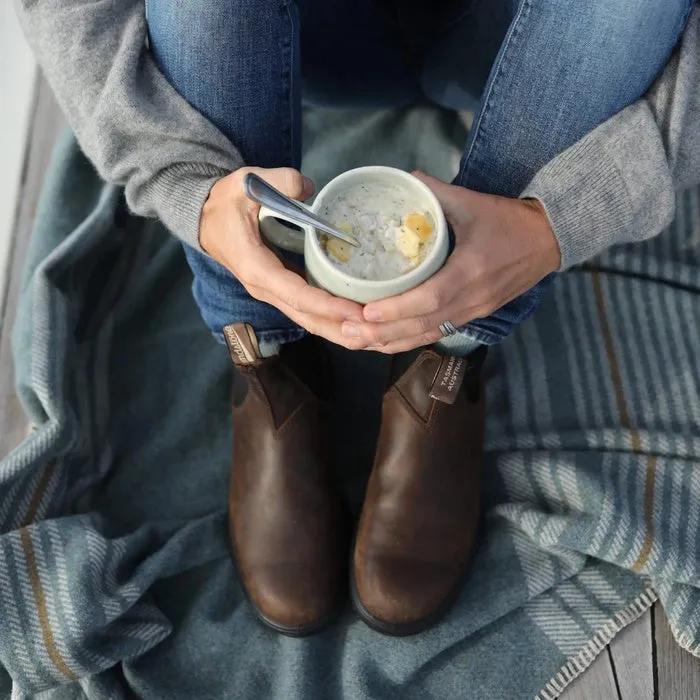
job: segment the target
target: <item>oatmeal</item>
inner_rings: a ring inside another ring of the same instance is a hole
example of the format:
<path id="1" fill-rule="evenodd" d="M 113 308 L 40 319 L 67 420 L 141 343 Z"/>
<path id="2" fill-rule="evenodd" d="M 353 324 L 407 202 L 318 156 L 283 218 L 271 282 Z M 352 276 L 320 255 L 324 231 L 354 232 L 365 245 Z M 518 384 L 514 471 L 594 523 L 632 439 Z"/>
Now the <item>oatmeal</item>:
<path id="1" fill-rule="evenodd" d="M 352 234 L 360 243 L 359 249 L 333 237 L 319 234 L 319 239 L 328 257 L 335 266 L 354 277 L 370 280 L 388 280 L 399 276 L 415 268 L 422 262 L 433 247 L 435 224 L 429 212 L 419 210 L 407 192 L 398 186 L 376 183 L 356 186 L 337 196 L 322 208 L 319 214 L 335 225 L 339 230 Z"/>

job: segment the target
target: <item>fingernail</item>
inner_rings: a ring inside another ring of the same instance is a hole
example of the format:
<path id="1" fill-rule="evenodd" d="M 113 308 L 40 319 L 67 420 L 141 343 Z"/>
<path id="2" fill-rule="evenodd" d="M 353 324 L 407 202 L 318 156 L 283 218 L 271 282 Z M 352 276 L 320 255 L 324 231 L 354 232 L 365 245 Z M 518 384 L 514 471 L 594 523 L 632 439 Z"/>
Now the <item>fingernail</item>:
<path id="1" fill-rule="evenodd" d="M 305 176 L 303 176 L 303 184 L 305 191 L 311 190 L 314 188 L 314 184 L 312 180 L 309 178 Z"/>
<path id="2" fill-rule="evenodd" d="M 383 344 L 381 343 L 375 343 L 377 344 L 372 344 L 367 346 L 366 349 L 369 350 L 374 350 L 383 347 Z"/>
<path id="3" fill-rule="evenodd" d="M 358 317 L 354 316 L 350 315 L 352 316 L 346 316 L 344 320 L 347 321 L 352 322 L 359 323 L 363 322 Z"/>
<path id="4" fill-rule="evenodd" d="M 348 324 L 343 324 L 342 329 L 342 335 L 349 337 L 359 337 L 359 329 L 355 326 Z"/>
<path id="5" fill-rule="evenodd" d="M 379 312 L 372 310 L 368 311 L 365 311 L 364 315 L 366 320 L 370 322 L 377 322 L 381 321 L 381 315 Z"/>

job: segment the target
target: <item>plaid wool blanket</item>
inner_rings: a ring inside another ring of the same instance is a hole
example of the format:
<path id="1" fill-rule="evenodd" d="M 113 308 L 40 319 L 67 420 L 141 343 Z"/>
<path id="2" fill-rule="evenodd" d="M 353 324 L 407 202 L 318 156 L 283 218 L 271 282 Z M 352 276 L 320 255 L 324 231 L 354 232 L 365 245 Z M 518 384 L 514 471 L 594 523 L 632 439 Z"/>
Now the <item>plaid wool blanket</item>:
<path id="1" fill-rule="evenodd" d="M 229 364 L 222 349 L 211 339 L 189 294 L 191 279 L 178 244 L 157 225 L 128 215 L 119 189 L 101 183 L 68 134 L 55 151 L 32 238 L 14 339 L 19 392 L 35 430 L 0 466 L 0 696 L 10 698 L 144 698 L 182 700 L 195 698 L 368 699 L 553 698 L 586 667 L 611 638 L 659 598 L 680 645 L 700 656 L 700 199 L 696 190 L 679 194 L 677 220 L 660 237 L 644 245 L 614 249 L 587 266 L 561 275 L 533 318 L 490 354 L 487 366 L 488 409 L 484 487 L 487 524 L 473 569 L 455 608 L 438 627 L 414 638 L 391 639 L 372 632 L 348 611 L 336 625 L 316 638 L 290 640 L 259 627 L 248 608 L 227 553 L 225 515 L 231 445 Z M 449 177 L 463 126 L 443 113 L 427 109 L 398 112 L 308 115 L 306 171 L 320 183 L 342 169 L 364 163 L 387 163 Z M 334 407 L 338 421 L 355 427 L 350 435 L 336 437 L 336 463 L 350 504 L 359 509 L 376 433 L 383 358 L 333 351 L 339 387 Z"/>

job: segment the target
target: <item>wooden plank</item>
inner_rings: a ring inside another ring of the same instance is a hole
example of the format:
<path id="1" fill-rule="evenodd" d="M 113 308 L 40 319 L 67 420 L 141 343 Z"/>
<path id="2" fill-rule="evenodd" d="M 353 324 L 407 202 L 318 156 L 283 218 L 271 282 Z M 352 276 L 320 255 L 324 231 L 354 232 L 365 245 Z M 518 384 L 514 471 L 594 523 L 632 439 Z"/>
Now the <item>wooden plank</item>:
<path id="1" fill-rule="evenodd" d="M 16 312 L 23 265 L 43 180 L 57 136 L 64 127 L 65 123 L 45 81 L 40 78 L 37 87 L 37 95 L 25 160 L 24 176 L 20 192 L 20 198 L 13 236 L 9 270 L 6 290 L 0 290 L 0 318 L 0 459 L 21 442 L 28 430 L 28 422 L 15 393 L 11 346 L 11 332 Z"/>
<path id="2" fill-rule="evenodd" d="M 658 700 L 697 700 L 700 696 L 700 660 L 684 650 L 676 643 L 666 617 L 660 605 L 656 604 L 654 611 L 654 621 L 656 649 Z"/>
<path id="3" fill-rule="evenodd" d="M 560 700 L 615 700 L 619 698 L 609 654 L 607 649 L 600 654 L 586 671 L 568 686 L 560 696 Z"/>
<path id="4" fill-rule="evenodd" d="M 614 638 L 609 647 L 613 671 L 616 677 L 621 700 L 654 700 L 654 682 L 652 648 L 652 614 L 651 609 L 633 623 L 626 627 Z"/>

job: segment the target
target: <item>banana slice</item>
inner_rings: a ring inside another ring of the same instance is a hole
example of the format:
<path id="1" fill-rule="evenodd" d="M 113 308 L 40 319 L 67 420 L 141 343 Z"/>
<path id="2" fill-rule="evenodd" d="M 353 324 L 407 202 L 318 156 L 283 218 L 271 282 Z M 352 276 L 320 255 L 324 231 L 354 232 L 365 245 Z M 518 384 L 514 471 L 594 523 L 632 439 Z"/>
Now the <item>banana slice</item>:
<path id="1" fill-rule="evenodd" d="M 326 248 L 328 252 L 340 262 L 344 263 L 349 261 L 351 256 L 351 245 L 337 238 L 329 237 L 326 243 Z"/>
<path id="2" fill-rule="evenodd" d="M 403 225 L 417 234 L 421 243 L 426 243 L 433 230 L 433 228 L 427 218 L 423 214 L 417 213 L 413 213 L 408 215 L 404 218 Z"/>
<path id="3" fill-rule="evenodd" d="M 396 250 L 409 260 L 418 259 L 420 252 L 421 239 L 416 232 L 404 225 L 396 229 Z"/>

